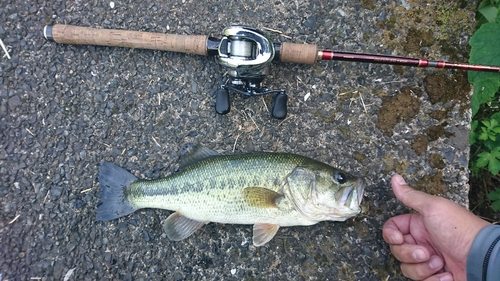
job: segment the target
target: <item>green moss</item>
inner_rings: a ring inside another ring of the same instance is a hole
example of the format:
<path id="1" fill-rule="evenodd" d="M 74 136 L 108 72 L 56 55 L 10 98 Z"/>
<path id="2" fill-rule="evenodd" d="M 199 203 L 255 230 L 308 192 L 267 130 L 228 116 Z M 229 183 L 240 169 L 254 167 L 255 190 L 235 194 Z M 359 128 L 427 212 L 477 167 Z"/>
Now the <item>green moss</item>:
<path id="1" fill-rule="evenodd" d="M 440 137 L 444 137 L 448 138 L 454 135 L 453 133 L 445 131 L 445 127 L 448 125 L 445 121 L 444 123 L 433 126 L 430 127 L 425 130 L 426 135 L 427 134 L 429 141 L 434 141 L 440 138 Z"/>
<path id="2" fill-rule="evenodd" d="M 386 20 L 385 25 L 386 29 L 392 29 L 396 26 L 397 20 L 397 16 L 395 14 L 391 14 L 389 18 Z"/>
<path id="3" fill-rule="evenodd" d="M 326 264 L 328 262 L 328 258 L 326 257 L 327 256 L 321 253 L 317 253 L 314 257 L 315 262 L 319 264 Z"/>
<path id="4" fill-rule="evenodd" d="M 156 126 L 164 126 L 165 125 L 165 121 L 163 119 L 159 119 L 156 124 Z"/>
<path id="5" fill-rule="evenodd" d="M 467 79 L 467 73 L 463 71 L 464 72 L 458 72 L 451 76 L 440 74 L 434 74 L 426 76 L 424 80 L 425 89 L 428 95 L 429 101 L 434 104 L 440 102 L 444 104 L 452 100 L 456 103 L 460 104 L 462 113 L 465 110 L 469 108 L 469 94 L 471 87 Z"/>
<path id="6" fill-rule="evenodd" d="M 435 41 L 434 37 L 434 33 L 432 29 L 422 30 L 418 29 L 414 27 L 411 27 L 408 32 L 405 43 L 403 47 L 405 51 L 409 53 L 414 52 L 420 51 L 421 47 L 428 47 L 433 45 Z"/>
<path id="7" fill-rule="evenodd" d="M 371 269 L 377 276 L 381 280 L 389 280 L 396 277 L 398 275 L 400 275 L 400 270 L 399 266 L 400 262 L 395 259 L 393 255 L 389 255 L 388 258 L 388 262 L 385 263 L 378 267 L 371 267 Z M 375 256 L 372 258 L 376 259 L 377 257 Z"/>
<path id="8" fill-rule="evenodd" d="M 344 88 L 341 88 L 338 95 L 339 101 L 340 104 L 344 103 L 347 100 L 349 100 L 356 97 L 359 97 L 359 94 L 357 90 L 352 90 Z"/>
<path id="9" fill-rule="evenodd" d="M 405 73 L 405 69 L 407 69 L 403 66 L 399 65 L 394 65 L 393 68 L 393 72 L 397 74 L 402 75 Z"/>
<path id="10" fill-rule="evenodd" d="M 384 173 L 396 172 L 396 173 L 400 174 L 404 174 L 405 170 L 409 167 L 409 163 L 403 160 L 398 160 L 391 156 L 388 156 L 380 159 L 382 163 L 385 167 L 384 168 Z"/>
<path id="11" fill-rule="evenodd" d="M 349 137 L 351 135 L 350 133 L 351 131 L 347 128 L 341 126 L 337 128 L 338 130 L 344 134 L 344 135 Z"/>
<path id="12" fill-rule="evenodd" d="M 431 167 L 437 169 L 441 169 L 445 168 L 446 165 L 443 160 L 442 157 L 437 154 L 431 154 L 430 157 L 430 163 Z"/>
<path id="13" fill-rule="evenodd" d="M 421 135 L 417 135 L 412 144 L 412 148 L 416 153 L 420 155 L 426 152 L 427 151 L 428 143 L 428 139 L 426 135 L 420 134 Z"/>
<path id="14" fill-rule="evenodd" d="M 425 176 L 418 181 L 414 186 L 417 190 L 421 190 L 432 195 L 446 194 L 446 185 L 443 179 L 442 173 L 440 172 L 439 172 L 433 175 L 429 175 Z"/>
<path id="15" fill-rule="evenodd" d="M 401 93 L 393 97 L 388 97 L 383 99 L 382 106 L 377 110 L 378 121 L 376 125 L 384 134 L 388 136 L 392 136 L 392 132 L 395 125 L 403 121 L 409 121 L 417 114 L 420 109 L 420 102 L 417 97 L 412 96 L 412 93 L 419 92 L 417 89 L 413 90 L 412 88 L 406 87 L 401 88 Z"/>
<path id="16" fill-rule="evenodd" d="M 363 9 L 374 10 L 376 7 L 374 1 L 375 0 L 361 0 L 361 7 L 365 8 Z"/>
<path id="17" fill-rule="evenodd" d="M 366 158 L 366 155 L 363 154 L 356 151 L 354 157 L 355 160 L 361 163 L 363 163 Z"/>
<path id="18" fill-rule="evenodd" d="M 432 112 L 428 115 L 431 115 L 429 116 L 439 121 L 441 121 L 445 119 L 447 117 L 448 111 L 444 109 L 440 109 L 442 110 L 437 110 Z"/>

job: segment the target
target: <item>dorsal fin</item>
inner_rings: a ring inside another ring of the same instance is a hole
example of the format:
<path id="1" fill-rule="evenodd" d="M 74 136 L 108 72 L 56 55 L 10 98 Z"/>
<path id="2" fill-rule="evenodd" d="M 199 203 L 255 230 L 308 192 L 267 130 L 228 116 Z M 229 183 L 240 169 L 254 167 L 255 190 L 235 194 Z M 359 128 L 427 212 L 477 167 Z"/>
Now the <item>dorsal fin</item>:
<path id="1" fill-rule="evenodd" d="M 185 143 L 181 149 L 180 165 L 179 170 L 183 170 L 186 167 L 194 164 L 206 158 L 217 155 L 221 155 L 218 152 L 202 146 L 198 144 L 190 143 Z"/>

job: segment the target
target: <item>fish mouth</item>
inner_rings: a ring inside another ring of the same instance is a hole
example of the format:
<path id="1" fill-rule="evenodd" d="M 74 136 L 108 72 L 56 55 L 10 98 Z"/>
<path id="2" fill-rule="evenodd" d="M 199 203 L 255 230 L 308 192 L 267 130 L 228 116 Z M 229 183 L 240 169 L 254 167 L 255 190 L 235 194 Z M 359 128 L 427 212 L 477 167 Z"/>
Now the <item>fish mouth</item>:
<path id="1" fill-rule="evenodd" d="M 363 179 L 361 178 L 359 178 L 356 183 L 357 187 L 356 185 L 357 197 L 357 201 L 358 205 L 360 205 L 362 201 L 364 193 L 365 183 Z"/>
<path id="2" fill-rule="evenodd" d="M 365 187 L 364 181 L 361 177 L 352 185 L 344 188 L 338 199 L 340 204 L 342 205 L 346 205 L 352 207 L 358 206 L 360 205 L 363 198 L 364 190 L 364 185 Z"/>

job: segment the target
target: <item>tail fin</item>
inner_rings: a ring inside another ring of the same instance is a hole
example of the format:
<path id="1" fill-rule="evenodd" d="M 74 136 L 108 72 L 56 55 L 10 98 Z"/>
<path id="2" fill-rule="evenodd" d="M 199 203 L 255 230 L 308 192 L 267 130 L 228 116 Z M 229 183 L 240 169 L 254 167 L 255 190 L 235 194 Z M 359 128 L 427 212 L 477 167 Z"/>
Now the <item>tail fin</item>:
<path id="1" fill-rule="evenodd" d="M 125 196 L 124 190 L 133 182 L 138 179 L 135 176 L 118 166 L 111 163 L 104 162 L 100 165 L 98 178 L 100 185 L 100 203 L 97 210 L 96 218 L 98 221 L 115 219 L 129 214 L 137 210 L 130 203 Z"/>

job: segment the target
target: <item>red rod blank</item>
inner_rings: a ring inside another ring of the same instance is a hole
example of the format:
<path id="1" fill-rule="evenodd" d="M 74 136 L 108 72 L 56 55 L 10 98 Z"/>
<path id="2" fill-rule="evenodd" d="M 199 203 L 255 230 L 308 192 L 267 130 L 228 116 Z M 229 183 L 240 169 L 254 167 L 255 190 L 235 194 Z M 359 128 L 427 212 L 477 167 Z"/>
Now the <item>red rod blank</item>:
<path id="1" fill-rule="evenodd" d="M 384 64 L 401 65 L 419 67 L 426 67 L 445 68 L 475 71 L 500 72 L 500 67 L 496 66 L 477 65 L 456 63 L 443 61 L 435 61 L 424 59 L 419 59 L 403 57 L 393 56 L 376 55 L 344 52 L 335 52 L 326 50 L 318 51 L 318 57 L 321 60 L 335 60 L 348 61 L 372 63 Z"/>

